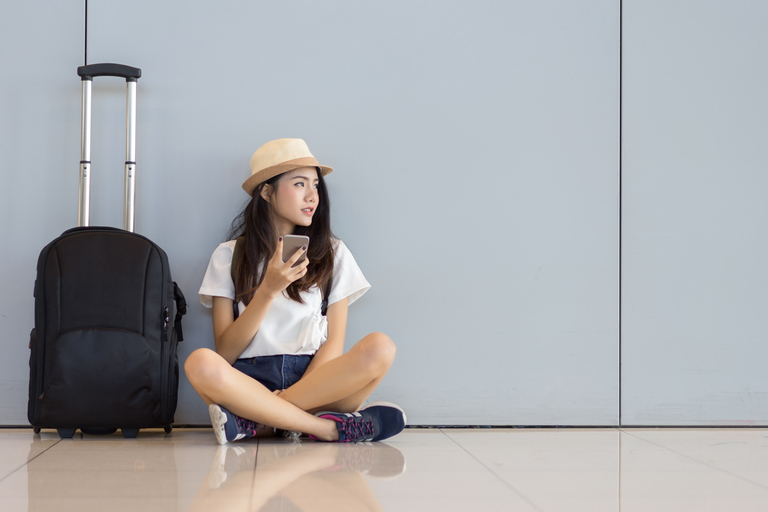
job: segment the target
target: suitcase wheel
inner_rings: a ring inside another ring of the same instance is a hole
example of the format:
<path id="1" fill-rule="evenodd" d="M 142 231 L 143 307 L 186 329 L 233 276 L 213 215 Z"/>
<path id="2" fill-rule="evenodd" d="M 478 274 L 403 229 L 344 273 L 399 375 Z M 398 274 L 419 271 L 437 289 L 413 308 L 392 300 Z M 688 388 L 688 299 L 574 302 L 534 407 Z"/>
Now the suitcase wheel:
<path id="1" fill-rule="evenodd" d="M 165 425 L 164 429 L 166 433 L 171 433 L 173 426 L 169 424 L 170 425 Z"/>
<path id="2" fill-rule="evenodd" d="M 74 435 L 76 429 L 74 428 L 58 428 L 57 431 L 61 439 L 71 439 Z"/>
<path id="3" fill-rule="evenodd" d="M 123 434 L 124 438 L 128 439 L 132 439 L 137 437 L 139 430 L 140 429 L 121 429 Z"/>
<path id="4" fill-rule="evenodd" d="M 39 427 L 33 427 L 33 431 L 35 434 L 39 434 L 41 432 L 41 428 Z"/>

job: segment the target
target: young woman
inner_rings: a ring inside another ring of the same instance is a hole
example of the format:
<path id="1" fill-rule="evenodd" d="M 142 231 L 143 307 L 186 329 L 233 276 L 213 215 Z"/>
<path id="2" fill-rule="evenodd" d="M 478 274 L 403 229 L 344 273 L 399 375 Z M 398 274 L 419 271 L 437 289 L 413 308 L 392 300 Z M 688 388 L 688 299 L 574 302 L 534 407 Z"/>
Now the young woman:
<path id="1" fill-rule="evenodd" d="M 371 333 L 343 354 L 348 307 L 370 288 L 348 248 L 331 234 L 329 197 L 323 177 L 333 170 L 318 163 L 302 139 L 278 139 L 261 146 L 251 158 L 251 176 L 242 185 L 252 199 L 233 223 L 232 240 L 219 245 L 213 254 L 199 292 L 203 305 L 212 309 L 215 350 L 199 349 L 189 355 L 184 368 L 193 387 L 207 404 L 218 443 L 258 436 L 272 435 L 276 429 L 306 433 L 317 440 L 347 442 L 383 440 L 398 433 L 405 427 L 405 415 L 399 407 L 382 401 L 360 408 L 388 371 L 395 357 L 395 345 L 383 333 Z M 309 236 L 310 242 L 283 261 L 283 237 L 292 234 Z"/>

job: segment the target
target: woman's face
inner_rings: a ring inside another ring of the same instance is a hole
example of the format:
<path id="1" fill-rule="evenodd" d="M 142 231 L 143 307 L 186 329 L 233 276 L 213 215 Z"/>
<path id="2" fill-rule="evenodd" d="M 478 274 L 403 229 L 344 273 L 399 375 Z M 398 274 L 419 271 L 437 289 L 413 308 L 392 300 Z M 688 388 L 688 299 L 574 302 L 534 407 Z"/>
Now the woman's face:
<path id="1" fill-rule="evenodd" d="M 283 235 L 292 233 L 296 226 L 309 226 L 319 203 L 319 196 L 318 191 L 319 181 L 316 167 L 301 167 L 283 174 L 274 185 L 272 190 L 268 190 L 266 199 L 271 203 L 275 216 L 279 233 Z"/>

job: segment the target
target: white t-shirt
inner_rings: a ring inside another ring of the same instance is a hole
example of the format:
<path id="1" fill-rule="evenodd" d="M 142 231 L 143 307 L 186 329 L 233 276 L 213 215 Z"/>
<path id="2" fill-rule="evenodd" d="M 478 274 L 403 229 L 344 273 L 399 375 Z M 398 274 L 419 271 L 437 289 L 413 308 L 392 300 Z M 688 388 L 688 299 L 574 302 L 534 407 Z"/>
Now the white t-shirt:
<path id="1" fill-rule="evenodd" d="M 300 294 L 305 304 L 291 300 L 284 291 L 274 299 L 254 338 L 238 358 L 248 358 L 261 356 L 287 354 L 314 354 L 327 339 L 327 318 L 321 314 L 322 292 L 319 287 L 315 286 Z M 370 287 L 350 251 L 342 241 L 334 240 L 336 249 L 332 284 L 328 299 L 329 305 L 347 298 L 350 305 L 365 293 Z M 201 303 L 208 308 L 212 308 L 212 297 L 216 296 L 234 299 L 235 291 L 230 269 L 236 240 L 221 243 L 212 255 L 199 292 Z M 245 310 L 245 305 L 240 301 L 238 305 L 241 313 Z"/>

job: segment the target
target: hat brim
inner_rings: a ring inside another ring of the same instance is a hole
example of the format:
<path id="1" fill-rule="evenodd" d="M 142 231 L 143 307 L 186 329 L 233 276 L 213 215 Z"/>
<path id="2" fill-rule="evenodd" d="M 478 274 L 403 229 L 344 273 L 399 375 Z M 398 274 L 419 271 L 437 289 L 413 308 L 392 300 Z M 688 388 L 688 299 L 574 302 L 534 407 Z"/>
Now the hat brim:
<path id="1" fill-rule="evenodd" d="M 252 175 L 243 182 L 242 187 L 248 195 L 252 195 L 256 187 L 260 184 L 276 176 L 295 169 L 303 167 L 315 167 L 319 169 L 324 177 L 334 171 L 331 167 L 320 165 L 315 158 L 309 157 L 305 157 L 288 161 L 269 167 L 260 170 Z"/>

